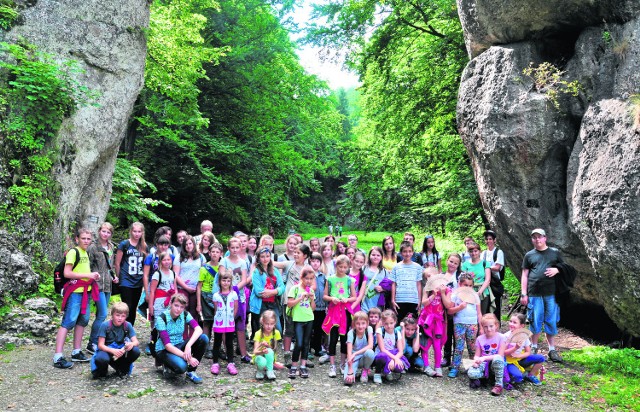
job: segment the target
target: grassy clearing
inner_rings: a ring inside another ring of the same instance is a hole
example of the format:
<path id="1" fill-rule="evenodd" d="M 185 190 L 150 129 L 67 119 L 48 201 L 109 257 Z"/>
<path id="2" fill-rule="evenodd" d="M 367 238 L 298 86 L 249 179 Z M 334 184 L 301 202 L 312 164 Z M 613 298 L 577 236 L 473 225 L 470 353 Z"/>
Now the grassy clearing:
<path id="1" fill-rule="evenodd" d="M 586 369 L 583 373 L 573 374 L 569 379 L 571 390 L 587 401 L 597 410 L 609 410 L 613 409 L 626 410 L 640 410 L 640 351 L 633 349 L 615 349 L 599 346 L 592 346 L 563 353 L 565 361 L 576 364 Z"/>

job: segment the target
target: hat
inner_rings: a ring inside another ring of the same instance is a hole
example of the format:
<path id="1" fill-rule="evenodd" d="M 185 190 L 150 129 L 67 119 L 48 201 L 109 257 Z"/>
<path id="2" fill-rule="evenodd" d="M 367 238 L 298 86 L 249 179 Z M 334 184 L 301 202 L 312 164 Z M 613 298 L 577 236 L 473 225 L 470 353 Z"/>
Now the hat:
<path id="1" fill-rule="evenodd" d="M 546 232 L 542 229 L 540 228 L 536 228 L 531 232 L 531 236 L 535 235 L 533 234 L 538 234 L 542 236 L 546 236 Z"/>
<path id="2" fill-rule="evenodd" d="M 485 230 L 484 234 L 483 232 L 483 237 L 491 236 L 491 237 L 495 239 L 497 237 L 495 232 L 492 230 Z"/>

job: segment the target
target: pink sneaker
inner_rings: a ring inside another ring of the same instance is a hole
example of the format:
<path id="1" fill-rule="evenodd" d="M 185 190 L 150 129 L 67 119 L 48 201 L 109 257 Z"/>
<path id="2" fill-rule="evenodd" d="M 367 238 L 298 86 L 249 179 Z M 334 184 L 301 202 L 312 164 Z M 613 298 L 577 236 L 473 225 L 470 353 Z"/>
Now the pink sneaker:
<path id="1" fill-rule="evenodd" d="M 220 367 L 218 363 L 213 363 L 210 370 L 212 374 L 217 375 L 220 373 Z"/>
<path id="2" fill-rule="evenodd" d="M 363 369 L 360 379 L 360 382 L 363 383 L 367 383 L 368 381 L 368 371 L 367 369 Z"/>
<path id="3" fill-rule="evenodd" d="M 234 363 L 229 363 L 227 366 L 227 370 L 230 375 L 237 375 L 238 372 L 236 368 Z"/>

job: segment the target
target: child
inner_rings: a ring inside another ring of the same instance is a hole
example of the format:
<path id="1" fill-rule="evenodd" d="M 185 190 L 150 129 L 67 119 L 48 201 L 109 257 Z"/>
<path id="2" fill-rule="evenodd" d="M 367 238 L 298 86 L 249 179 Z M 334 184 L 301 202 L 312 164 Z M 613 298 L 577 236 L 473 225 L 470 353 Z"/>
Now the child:
<path id="1" fill-rule="evenodd" d="M 153 315 L 148 311 L 150 307 L 153 307 L 154 303 L 150 296 L 150 287 L 152 275 L 159 269 L 160 263 L 159 255 L 168 252 L 171 254 L 172 260 L 175 256 L 170 252 L 170 239 L 164 235 L 161 235 L 156 239 L 155 246 L 152 250 L 145 258 L 143 262 L 143 275 L 142 279 L 143 283 L 143 290 L 138 305 L 138 310 L 140 314 L 149 319 L 153 325 Z"/>
<path id="2" fill-rule="evenodd" d="M 353 313 L 360 311 L 361 307 L 360 305 L 364 297 L 365 291 L 365 275 L 363 269 L 362 269 L 365 263 L 366 258 L 365 254 L 359 251 L 355 252 L 356 248 L 348 248 L 354 251 L 353 258 L 350 257 L 351 265 L 351 269 L 348 275 L 353 279 L 357 298 L 352 304 L 350 312 Z"/>
<path id="3" fill-rule="evenodd" d="M 356 252 L 358 252 L 357 248 L 349 246 L 349 247 L 346 248 L 345 256 L 346 254 L 349 258 L 352 266 L 353 268 L 353 261 L 355 257 Z M 364 262 L 363 265 L 364 267 Z"/>
<path id="4" fill-rule="evenodd" d="M 426 346 L 426 342 L 423 334 L 420 333 L 416 319 L 410 314 L 408 314 L 396 329 L 400 331 L 404 337 L 405 341 L 404 355 L 409 362 L 410 370 L 413 371 L 423 372 L 425 363 L 424 359 L 425 355 L 423 351 L 421 358 L 420 348 Z"/>
<path id="5" fill-rule="evenodd" d="M 269 235 L 263 235 L 260 239 L 259 241 L 257 250 L 261 250 L 265 248 L 267 248 L 271 251 L 272 260 L 277 261 L 277 255 L 274 255 L 274 238 Z"/>
<path id="6" fill-rule="evenodd" d="M 318 253 L 312 253 L 309 261 L 311 266 L 315 273 L 315 308 L 313 312 L 314 315 L 313 330 L 311 342 L 311 347 L 319 358 L 319 363 L 326 363 L 329 359 L 328 354 L 322 352 L 322 342 L 325 335 L 322 329 L 322 325 L 325 319 L 326 315 L 327 302 L 324 301 L 323 297 L 326 284 L 326 276 L 320 269 L 322 262 L 322 256 Z"/>
<path id="7" fill-rule="evenodd" d="M 450 281 L 447 286 L 450 290 L 454 290 L 458 283 L 458 278 L 460 270 L 461 260 L 460 255 L 456 253 L 451 253 L 448 257 L 446 262 L 447 268 L 446 272 L 444 273 Z M 453 349 L 454 335 L 453 316 L 449 315 L 445 309 L 445 313 L 447 321 L 447 337 L 444 346 L 444 357 L 441 364 L 442 367 L 451 366 L 451 361 Z"/>
<path id="8" fill-rule="evenodd" d="M 260 328 L 256 333 L 254 337 L 254 342 L 253 361 L 257 368 L 256 379 L 265 379 L 265 373 L 268 380 L 275 380 L 276 376 L 274 371 L 274 367 L 284 368 L 276 360 L 276 350 L 278 342 L 281 340 L 281 333 L 275 328 L 277 316 L 275 312 L 271 310 L 266 310 L 260 316 Z"/>
<path id="9" fill-rule="evenodd" d="M 479 245 L 474 242 L 468 242 L 468 252 L 471 257 L 470 261 L 463 262 L 462 267 L 462 271 L 474 273 L 474 288 L 480 297 L 481 303 L 481 312 L 484 314 L 490 312 L 491 301 L 493 296 L 490 293 L 490 284 L 491 276 L 490 265 L 487 261 L 481 260 L 481 250 Z"/>
<path id="10" fill-rule="evenodd" d="M 455 343 L 453 361 L 448 375 L 449 379 L 457 377 L 459 368 L 461 364 L 465 341 L 466 341 L 469 354 L 474 352 L 473 346 L 475 338 L 478 333 L 478 326 L 480 323 L 482 315 L 480 311 L 480 305 L 476 304 L 467 303 L 461 300 L 457 295 L 461 287 L 473 287 L 473 273 L 462 272 L 459 278 L 459 288 L 452 293 L 451 299 L 445 294 L 442 298 L 449 315 L 454 315 L 454 341 Z"/>
<path id="11" fill-rule="evenodd" d="M 392 380 L 392 373 L 396 373 L 399 379 L 401 373 L 409 367 L 409 363 L 404 354 L 405 339 L 401 332 L 397 331 L 395 328 L 397 321 L 397 316 L 392 310 L 386 310 L 382 313 L 381 320 L 381 326 L 376 331 L 376 337 L 378 345 L 374 361 L 375 365 L 374 383 L 378 384 L 382 383 L 382 372 L 388 380 Z"/>
<path id="12" fill-rule="evenodd" d="M 345 242 L 340 241 L 336 243 L 336 251 L 335 249 L 334 257 L 337 257 L 342 255 L 346 255 L 347 245 Z"/>
<path id="13" fill-rule="evenodd" d="M 333 259 L 333 253 L 332 244 L 326 242 L 321 245 L 320 249 L 320 253 L 322 257 L 322 263 L 321 270 L 327 277 L 331 276 L 335 274 L 335 263 Z"/>
<path id="14" fill-rule="evenodd" d="M 316 237 L 312 237 L 314 238 L 309 239 L 309 246 L 312 253 L 315 253 L 320 251 L 320 240 Z"/>
<path id="15" fill-rule="evenodd" d="M 280 306 L 277 300 L 285 291 L 285 286 L 279 271 L 275 268 L 271 259 L 271 252 L 269 248 L 264 247 L 258 251 L 258 261 L 252 275 L 252 282 L 253 286 L 250 298 L 249 306 L 251 314 L 251 328 L 254 332 L 258 330 L 260 316 L 264 311 L 269 310 L 273 311 L 276 315 L 276 329 L 281 332 L 280 315 Z"/>
<path id="16" fill-rule="evenodd" d="M 96 316 L 92 325 L 88 344 L 87 345 L 87 351 L 93 354 L 97 349 L 98 334 L 101 324 L 106 320 L 108 313 L 108 305 L 110 300 L 112 289 L 112 282 L 117 284 L 119 280 L 115 276 L 115 272 L 112 271 L 116 247 L 111 241 L 114 228 L 109 222 L 103 222 L 98 231 L 98 239 L 87 248 L 87 253 L 89 257 L 91 270 L 97 271 L 100 275 L 98 282 L 100 292 L 98 301 L 96 301 Z"/>
<path id="17" fill-rule="evenodd" d="M 468 247 L 470 243 L 475 243 L 473 238 L 469 236 L 468 236 L 463 239 L 464 246 L 464 251 L 459 254 L 461 258 L 461 262 L 463 263 L 471 260 L 471 256 L 468 251 Z"/>
<path id="18" fill-rule="evenodd" d="M 286 252 L 282 255 L 277 258 L 279 262 L 289 261 L 293 260 L 293 254 L 295 250 L 298 245 L 298 238 L 293 234 L 286 237 L 285 244 Z"/>
<path id="19" fill-rule="evenodd" d="M 197 288 L 197 302 L 196 311 L 202 316 L 204 333 L 211 341 L 211 329 L 213 324 L 215 312 L 215 307 L 213 303 L 213 288 L 214 282 L 217 282 L 216 277 L 218 273 L 218 269 L 219 261 L 223 253 L 223 249 L 222 245 L 218 243 L 214 243 L 210 248 L 210 261 L 201 268 L 200 267 L 199 278 Z M 205 357 L 210 359 L 213 356 L 211 348 L 206 348 Z"/>
<path id="20" fill-rule="evenodd" d="M 309 378 L 309 373 L 306 365 L 309 351 L 309 347 L 313 326 L 315 303 L 315 292 L 311 287 L 313 283 L 315 273 L 313 269 L 307 266 L 302 271 L 300 275 L 300 282 L 289 290 L 287 306 L 290 310 L 294 325 L 296 340 L 295 346 L 292 357 L 292 366 L 289 372 L 289 378 L 295 379 L 298 368 L 297 367 L 301 352 L 303 357 L 300 362 L 300 378 Z"/>
<path id="21" fill-rule="evenodd" d="M 380 284 L 382 280 L 387 278 L 388 272 L 383 266 L 382 259 L 382 248 L 375 246 L 370 249 L 368 260 L 368 265 L 364 268 L 364 273 L 367 282 L 364 288 L 364 295 L 361 304 L 361 308 L 366 314 L 373 308 L 380 308 L 384 307 L 380 303 L 380 295 L 385 292 Z"/>
<path id="22" fill-rule="evenodd" d="M 203 255 L 206 262 L 211 260 L 210 252 L 210 248 L 213 244 L 218 243 L 213 233 L 209 231 L 205 231 L 198 239 L 198 236 L 193 239 L 198 243 L 198 252 Z"/>
<path id="23" fill-rule="evenodd" d="M 198 251 L 193 237 L 187 236 L 183 243 L 182 250 L 178 256 L 175 256 L 174 262 L 174 269 L 176 274 L 184 283 L 184 287 L 180 287 L 179 292 L 185 294 L 188 299 L 188 304 L 187 309 L 194 319 L 199 320 L 197 308 L 197 287 L 199 280 L 200 269 L 206 262 L 204 255 L 200 254 Z"/>
<path id="24" fill-rule="evenodd" d="M 140 356 L 139 343 L 135 331 L 130 323 L 126 322 L 129 310 L 128 306 L 122 302 L 115 302 L 111 311 L 111 320 L 103 322 L 99 328 L 97 350 L 91 360 L 91 366 L 92 376 L 94 379 L 107 376 L 109 364 L 113 367 L 119 377 L 130 377 L 133 369 L 133 362 Z"/>
<path id="25" fill-rule="evenodd" d="M 362 370 L 360 380 L 363 383 L 367 383 L 370 371 L 375 355 L 373 351 L 373 330 L 369 325 L 369 320 L 367 314 L 362 311 L 358 311 L 353 315 L 352 324 L 352 328 L 347 335 L 347 361 L 343 371 L 344 381 L 345 385 L 351 385 L 355 382 L 357 371 L 361 366 Z"/>
<path id="26" fill-rule="evenodd" d="M 219 291 L 214 294 L 212 299 L 215 308 L 215 312 L 213 330 L 214 336 L 213 359 L 213 363 L 211 367 L 211 373 L 215 375 L 219 375 L 220 369 L 218 362 L 221 344 L 224 337 L 227 359 L 227 370 L 230 375 L 237 375 L 237 370 L 233 361 L 234 354 L 233 345 L 234 331 L 237 331 L 235 321 L 238 310 L 239 300 L 237 293 L 232 288 L 232 274 L 228 273 L 218 273 L 218 283 Z"/>
<path id="27" fill-rule="evenodd" d="M 422 272 L 421 286 L 423 290 L 431 276 L 438 274 L 438 270 L 434 267 L 426 267 Z"/>
<path id="28" fill-rule="evenodd" d="M 389 236 L 384 237 L 382 244 L 383 256 L 383 266 L 386 270 L 390 272 L 396 264 L 398 262 L 398 258 L 395 249 L 395 243 L 393 237 L 389 235 Z"/>
<path id="29" fill-rule="evenodd" d="M 202 384 L 202 378 L 196 374 L 196 370 L 208 345 L 208 338 L 202 334 L 202 330 L 198 324 L 185 309 L 188 301 L 183 294 L 175 294 L 171 297 L 170 310 L 157 317 L 155 321 L 155 326 L 158 331 L 159 337 L 156 343 L 156 355 L 163 367 L 163 377 L 171 378 L 178 374 L 186 373 L 186 378 L 196 384 Z M 193 333 L 187 342 L 183 337 L 187 323 L 193 328 Z"/>
<path id="30" fill-rule="evenodd" d="M 93 301 L 99 300 L 99 289 L 97 282 L 101 275 L 97 272 L 91 272 L 88 254 L 86 250 L 92 241 L 92 232 L 86 228 L 80 228 L 76 240 L 77 246 L 67 252 L 65 260 L 64 277 L 71 280 L 64 287 L 63 292 L 64 296 L 62 304 L 63 316 L 61 324 L 56 336 L 56 348 L 53 360 L 53 366 L 62 369 L 72 368 L 73 364 L 64 358 L 63 350 L 65 341 L 69 330 L 74 329 L 73 342 L 73 349 L 71 358 L 72 362 L 88 362 L 89 360 L 81 350 L 82 339 L 84 328 L 88 325 L 90 314 L 87 295 L 90 291 Z"/>
<path id="31" fill-rule="evenodd" d="M 443 377 L 441 366 L 442 356 L 442 348 L 447 332 L 445 313 L 443 298 L 448 292 L 447 286 L 439 286 L 428 292 L 425 287 L 424 297 L 422 302 L 423 308 L 418 323 L 422 328 L 425 338 L 425 345 L 421 344 L 422 350 L 422 358 L 424 366 L 424 373 L 432 377 Z M 432 346 L 434 350 L 434 362 L 435 370 L 429 363 L 429 350 Z"/>
<path id="32" fill-rule="evenodd" d="M 241 356 L 241 362 L 246 363 L 250 363 L 251 359 L 248 355 L 246 345 L 246 297 L 244 287 L 247 283 L 247 268 L 246 261 L 240 258 L 239 254 L 241 247 L 241 240 L 233 236 L 228 242 L 228 246 L 229 256 L 223 258 L 219 265 L 219 274 L 228 274 L 232 276 L 232 286 L 239 299 L 237 306 L 235 326 L 235 331 L 237 336 L 238 346 Z M 231 369 L 235 369 L 234 365 Z M 227 354 L 229 350 L 227 347 Z"/>
<path id="33" fill-rule="evenodd" d="M 501 395 L 503 388 L 503 383 L 504 365 L 505 339 L 503 335 L 499 333 L 499 327 L 500 323 L 493 313 L 483 315 L 481 322 L 484 332 L 476 338 L 474 362 L 467 372 L 470 380 L 470 386 L 473 390 L 481 386 L 480 378 L 488 378 L 489 374 L 489 366 L 495 377 L 495 385 L 491 391 L 492 396 L 497 396 Z"/>
<path id="34" fill-rule="evenodd" d="M 115 261 L 115 271 L 118 276 L 120 286 L 121 300 L 129 305 L 129 313 L 127 321 L 134 325 L 136 316 L 136 310 L 142 293 L 143 281 L 143 262 L 148 252 L 148 248 L 144 236 L 144 225 L 138 222 L 134 222 L 131 226 L 129 232 L 129 239 L 122 241 L 118 246 Z"/>
<path id="35" fill-rule="evenodd" d="M 328 304 L 327 314 L 324 322 L 322 326 L 323 330 L 329 335 L 329 356 L 330 364 L 329 377 L 336 377 L 336 369 L 335 362 L 336 346 L 339 338 L 342 357 L 341 365 L 346 359 L 346 335 L 348 327 L 350 304 L 356 300 L 355 288 L 354 283 L 347 273 L 349 269 L 349 258 L 346 256 L 339 256 L 336 261 L 336 274 L 327 278 L 327 283 L 325 289 L 323 298 Z"/>
<path id="36" fill-rule="evenodd" d="M 285 285 L 285 294 L 282 295 L 281 303 L 283 307 L 286 307 L 288 302 L 288 293 L 295 285 L 299 283 L 301 273 L 306 261 L 310 255 L 310 251 L 307 245 L 302 244 L 295 246 L 292 256 L 294 261 L 288 262 L 274 262 L 274 266 L 284 270 L 284 277 L 283 281 Z M 285 350 L 284 354 L 285 364 L 288 367 L 291 361 L 291 354 L 290 349 L 292 340 L 295 334 L 292 317 L 285 312 L 284 317 L 284 332 L 283 341 Z M 292 239 L 296 239 L 294 236 Z"/>
<path id="37" fill-rule="evenodd" d="M 422 251 L 421 255 L 423 263 L 423 267 L 435 267 L 437 270 L 436 274 L 442 272 L 441 259 L 435 245 L 435 238 L 431 235 L 426 235 L 423 242 Z"/>
<path id="38" fill-rule="evenodd" d="M 544 355 L 538 354 L 531 354 L 531 342 L 527 339 L 523 344 L 519 345 L 512 343 L 508 343 L 505 352 L 507 368 L 511 383 L 517 383 L 521 382 L 526 369 L 530 368 L 529 372 L 524 377 L 524 379 L 538 386 L 542 384 L 538 376 L 545 360 Z M 526 318 L 524 314 L 519 313 L 512 316 L 509 321 L 509 331 L 504 334 L 505 339 L 507 342 L 514 330 L 525 327 Z"/>
<path id="39" fill-rule="evenodd" d="M 173 260 L 169 252 L 163 252 L 158 256 L 160 264 L 157 271 L 153 274 L 150 289 L 150 301 L 152 304 L 149 308 L 149 312 L 150 320 L 164 313 L 169 304 L 171 297 L 176 291 L 176 283 L 181 282 L 172 269 Z"/>
<path id="40" fill-rule="evenodd" d="M 410 312 L 416 317 L 420 306 L 422 291 L 421 283 L 422 277 L 422 267 L 411 260 L 414 254 L 412 245 L 408 242 L 402 242 L 400 250 L 403 261 L 395 265 L 389 277 L 393 283 L 391 289 L 391 307 L 397 311 L 397 315 L 402 319 Z"/>
<path id="41" fill-rule="evenodd" d="M 369 324 L 373 329 L 375 331 L 378 329 L 382 313 L 381 309 L 377 308 L 378 307 L 374 307 L 369 310 L 368 314 Z M 377 344 L 374 340 L 374 348 Z"/>

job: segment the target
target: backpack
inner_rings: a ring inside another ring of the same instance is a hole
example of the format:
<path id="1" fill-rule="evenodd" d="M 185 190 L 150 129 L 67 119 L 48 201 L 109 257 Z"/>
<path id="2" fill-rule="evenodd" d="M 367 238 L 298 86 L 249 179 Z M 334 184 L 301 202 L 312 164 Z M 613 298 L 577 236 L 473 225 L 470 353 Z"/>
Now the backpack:
<path id="1" fill-rule="evenodd" d="M 502 265 L 502 267 L 499 272 L 500 281 L 504 280 L 506 271 L 505 265 Z M 493 262 L 495 263 L 497 259 L 497 254 L 499 249 L 500 248 L 496 247 L 493 252 Z"/>
<path id="2" fill-rule="evenodd" d="M 130 339 L 129 332 L 129 327 L 131 324 L 127 321 L 125 321 L 123 325 L 124 331 L 124 343 L 126 343 L 128 338 L 129 339 Z M 110 340 L 106 338 L 108 335 L 113 333 L 113 325 L 112 321 L 109 321 L 109 325 L 106 329 L 105 333 L 107 336 L 105 336 L 105 341 L 109 341 Z M 116 342 L 114 338 L 113 341 Z"/>
<path id="3" fill-rule="evenodd" d="M 54 289 L 56 294 L 62 293 L 64 286 L 71 280 L 63 276 L 66 264 L 66 257 L 67 253 L 71 250 L 75 250 L 76 254 L 75 260 L 73 265 L 72 270 L 78 265 L 80 261 L 80 257 L 78 248 L 74 247 L 65 253 L 63 257 L 59 263 L 55 266 L 54 271 Z"/>
<path id="4" fill-rule="evenodd" d="M 156 358 L 157 356 L 156 348 L 156 344 L 158 337 L 158 332 L 154 324 L 154 327 L 151 333 L 151 339 L 149 343 L 149 351 L 152 357 Z M 159 316 L 164 320 L 165 324 L 167 323 L 167 319 L 166 312 L 164 312 Z M 185 324 L 186 326 L 186 323 L 187 311 L 185 310 L 182 315 L 184 319 Z"/>

